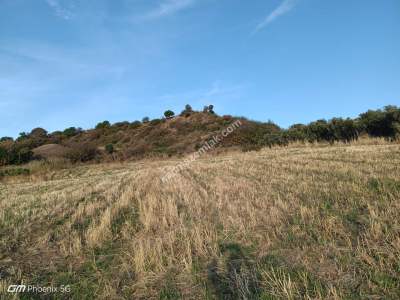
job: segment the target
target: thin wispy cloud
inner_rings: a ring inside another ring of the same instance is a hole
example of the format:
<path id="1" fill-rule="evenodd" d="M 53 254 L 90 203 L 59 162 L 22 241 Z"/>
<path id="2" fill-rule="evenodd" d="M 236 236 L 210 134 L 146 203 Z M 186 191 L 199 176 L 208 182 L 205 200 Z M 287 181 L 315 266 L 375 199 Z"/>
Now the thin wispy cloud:
<path id="1" fill-rule="evenodd" d="M 63 19 L 68 20 L 74 17 L 73 9 L 74 5 L 72 1 L 69 2 L 68 6 L 66 6 L 59 1 L 61 0 L 46 0 L 47 3 L 54 12 L 56 16 L 57 16 Z"/>
<path id="2" fill-rule="evenodd" d="M 283 2 L 276 8 L 263 19 L 256 27 L 253 33 L 256 33 L 269 25 L 277 19 L 282 16 L 288 13 L 293 9 L 295 8 L 298 2 L 297 0 L 283 0 Z"/>
<path id="3" fill-rule="evenodd" d="M 188 8 L 193 5 L 196 1 L 197 0 L 165 0 L 160 3 L 158 7 L 144 15 L 142 19 L 156 19 L 167 16 L 172 15 L 178 12 Z"/>

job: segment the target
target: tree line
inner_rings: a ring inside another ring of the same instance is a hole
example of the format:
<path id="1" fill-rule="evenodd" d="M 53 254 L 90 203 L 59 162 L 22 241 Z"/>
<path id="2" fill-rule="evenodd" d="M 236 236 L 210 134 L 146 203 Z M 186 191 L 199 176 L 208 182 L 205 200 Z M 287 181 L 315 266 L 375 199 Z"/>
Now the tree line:
<path id="1" fill-rule="evenodd" d="M 348 143 L 356 140 L 362 135 L 367 135 L 371 137 L 380 137 L 392 141 L 400 138 L 400 108 L 393 106 L 387 106 L 382 109 L 368 111 L 359 115 L 359 117 L 353 119 L 349 118 L 333 118 L 330 120 L 321 119 L 310 123 L 306 125 L 302 124 L 295 124 L 291 126 L 286 130 L 281 130 L 278 132 L 265 135 L 263 143 L 267 146 L 280 145 L 287 145 L 291 142 L 307 142 L 311 143 L 320 142 L 328 142 L 332 144 L 336 142 L 341 142 Z"/>

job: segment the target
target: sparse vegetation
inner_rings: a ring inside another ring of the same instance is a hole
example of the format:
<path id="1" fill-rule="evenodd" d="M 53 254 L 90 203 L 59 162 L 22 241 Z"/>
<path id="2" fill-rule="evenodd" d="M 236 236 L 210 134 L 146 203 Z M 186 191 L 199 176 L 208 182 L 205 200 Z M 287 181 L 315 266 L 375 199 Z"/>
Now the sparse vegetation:
<path id="1" fill-rule="evenodd" d="M 66 158 L 70 159 L 73 162 L 86 162 L 92 160 L 97 156 L 98 150 L 94 144 L 90 143 L 77 143 L 75 144 L 70 146 L 69 150 L 66 154 Z"/>

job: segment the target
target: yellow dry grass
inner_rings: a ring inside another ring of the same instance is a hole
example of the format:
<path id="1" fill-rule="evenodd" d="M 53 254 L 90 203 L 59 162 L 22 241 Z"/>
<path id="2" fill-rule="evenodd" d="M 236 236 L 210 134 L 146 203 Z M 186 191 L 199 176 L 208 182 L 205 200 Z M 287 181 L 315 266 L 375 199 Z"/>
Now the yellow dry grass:
<path id="1" fill-rule="evenodd" d="M 400 295 L 400 145 L 378 143 L 378 145 L 361 145 L 318 147 L 296 147 L 268 149 L 259 152 L 237 153 L 199 159 L 168 182 L 163 183 L 160 178 L 180 160 L 149 161 L 132 163 L 85 166 L 52 172 L 51 181 L 36 177 L 26 181 L 0 183 L 0 296 L 12 298 L 5 291 L 7 285 L 21 283 L 48 286 L 72 285 L 69 295 L 49 294 L 41 297 L 60 299 L 340 299 L 397 299 Z M 21 298 L 40 296 L 20 294 Z"/>

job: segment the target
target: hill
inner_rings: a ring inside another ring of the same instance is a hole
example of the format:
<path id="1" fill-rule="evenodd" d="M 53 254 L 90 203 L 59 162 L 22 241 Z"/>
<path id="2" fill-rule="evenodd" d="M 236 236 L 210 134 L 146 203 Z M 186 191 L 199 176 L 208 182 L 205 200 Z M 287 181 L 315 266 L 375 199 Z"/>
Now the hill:
<path id="1" fill-rule="evenodd" d="M 258 122 L 249 120 L 243 117 L 219 116 L 213 110 L 213 106 L 206 107 L 202 112 L 193 111 L 188 104 L 179 116 L 174 116 L 173 111 L 165 111 L 165 118 L 150 120 L 146 117 L 141 121 L 111 123 L 107 121 L 97 124 L 94 129 L 84 130 L 73 127 L 60 131 L 49 133 L 44 128 L 35 128 L 29 133 L 22 133 L 16 140 L 6 137 L 0 138 L 0 165 L 22 164 L 34 159 L 61 157 L 74 162 L 128 160 L 149 157 L 163 157 L 180 156 L 198 151 L 212 144 L 212 148 L 221 150 L 235 148 L 245 151 L 259 149 L 276 145 L 285 146 L 292 142 L 326 142 L 333 144 L 340 141 L 347 143 L 356 140 L 362 135 L 366 135 L 394 140 L 400 136 L 400 109 L 395 106 L 388 106 L 381 110 L 371 110 L 354 119 L 334 118 L 328 121 L 323 119 L 307 124 L 295 124 L 286 130 L 271 122 Z"/>

